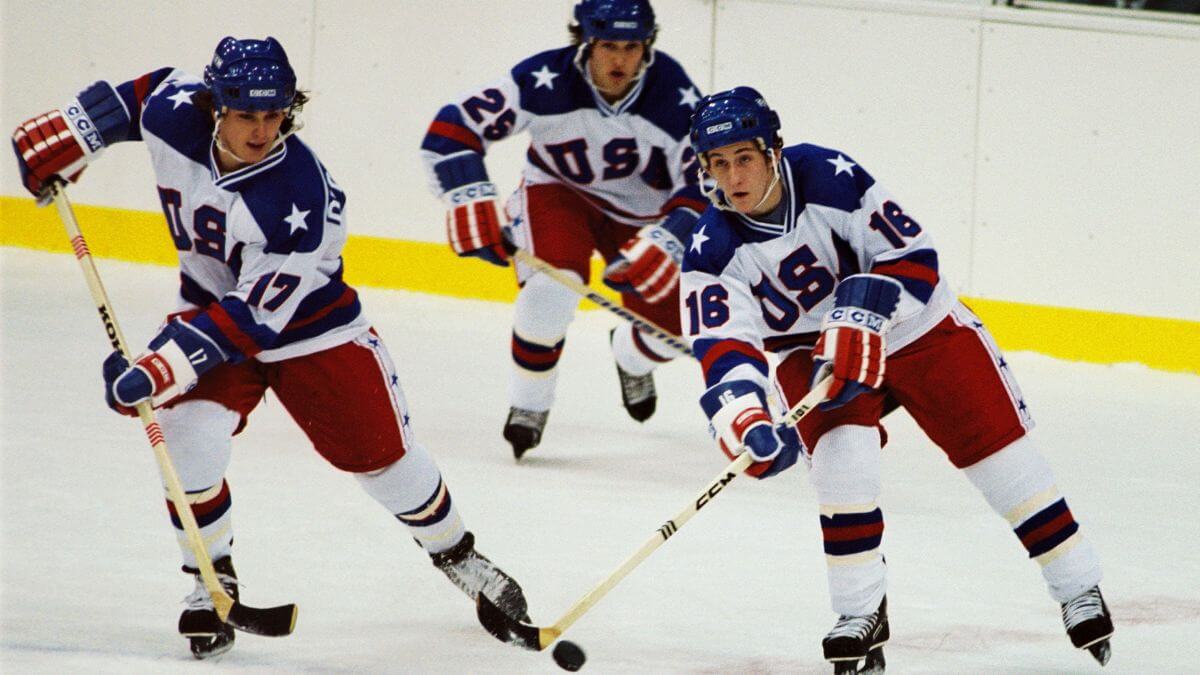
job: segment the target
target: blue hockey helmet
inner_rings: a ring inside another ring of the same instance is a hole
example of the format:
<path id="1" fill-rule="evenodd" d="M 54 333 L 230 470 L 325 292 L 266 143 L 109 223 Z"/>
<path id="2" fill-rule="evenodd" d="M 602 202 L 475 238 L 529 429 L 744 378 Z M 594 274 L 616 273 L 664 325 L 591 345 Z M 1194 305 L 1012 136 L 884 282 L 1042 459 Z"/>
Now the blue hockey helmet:
<path id="1" fill-rule="evenodd" d="M 703 98 L 692 115 L 690 135 L 692 148 L 701 155 L 717 148 L 742 141 L 756 139 L 760 141 L 762 151 L 777 147 L 783 142 L 778 133 L 781 126 L 778 114 L 770 108 L 760 93 L 752 87 L 741 86 L 728 90 L 712 94 Z"/>
<path id="2" fill-rule="evenodd" d="M 218 112 L 226 108 L 250 111 L 279 110 L 291 108 L 296 95 L 296 76 L 280 43 L 273 36 L 262 40 L 225 37 L 218 44 L 211 63 L 204 70 L 204 82 L 212 92 Z"/>
<path id="3" fill-rule="evenodd" d="M 649 41 L 654 38 L 656 30 L 654 12 L 648 0 L 582 0 L 574 7 L 574 17 L 582 30 L 584 41 L 588 42 L 594 39 L 618 41 Z"/>

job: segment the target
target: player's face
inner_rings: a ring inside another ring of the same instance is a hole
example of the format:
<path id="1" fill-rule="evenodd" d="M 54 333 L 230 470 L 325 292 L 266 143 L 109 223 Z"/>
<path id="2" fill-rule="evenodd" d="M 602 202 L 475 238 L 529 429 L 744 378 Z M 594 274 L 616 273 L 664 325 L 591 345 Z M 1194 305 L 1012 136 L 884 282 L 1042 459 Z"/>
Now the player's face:
<path id="1" fill-rule="evenodd" d="M 763 152 L 754 141 L 747 140 L 721 147 L 706 153 L 708 164 L 707 171 L 717 183 L 731 206 L 741 213 L 752 216 L 764 215 L 776 207 L 782 195 L 782 187 L 773 181 L 774 175 L 769 155 Z"/>
<path id="2" fill-rule="evenodd" d="M 592 81 L 603 94 L 618 98 L 627 93 L 639 71 L 646 48 L 644 43 L 637 41 L 620 41 L 598 40 L 593 43 L 588 65 Z"/>
<path id="3" fill-rule="evenodd" d="M 264 159 L 273 146 L 286 115 L 283 110 L 261 111 L 231 110 L 227 111 L 221 121 L 218 136 L 224 146 L 246 163 L 251 164 Z M 237 159 L 228 157 L 225 153 L 220 153 L 222 168 L 226 169 L 235 168 L 240 164 Z M 227 162 L 232 166 L 224 166 Z"/>

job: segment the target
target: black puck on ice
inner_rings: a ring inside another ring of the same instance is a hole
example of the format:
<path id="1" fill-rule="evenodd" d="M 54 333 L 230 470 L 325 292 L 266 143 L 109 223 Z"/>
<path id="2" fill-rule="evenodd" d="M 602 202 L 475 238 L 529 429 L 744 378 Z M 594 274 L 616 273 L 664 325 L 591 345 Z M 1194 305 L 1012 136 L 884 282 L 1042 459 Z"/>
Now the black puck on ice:
<path id="1" fill-rule="evenodd" d="M 552 652 L 553 658 L 557 665 L 565 670 L 574 672 L 579 670 L 585 662 L 586 657 L 582 649 L 575 643 L 568 641 L 560 641 L 554 648 Z"/>

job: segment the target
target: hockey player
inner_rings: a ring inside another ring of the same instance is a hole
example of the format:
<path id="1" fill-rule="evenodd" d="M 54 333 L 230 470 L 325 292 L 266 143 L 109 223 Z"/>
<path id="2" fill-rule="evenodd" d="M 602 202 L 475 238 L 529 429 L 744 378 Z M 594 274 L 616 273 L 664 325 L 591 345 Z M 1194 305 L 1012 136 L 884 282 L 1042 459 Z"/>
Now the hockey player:
<path id="1" fill-rule="evenodd" d="M 697 187 L 695 159 L 686 140 L 690 116 L 700 96 L 680 64 L 654 47 L 657 25 L 648 0 L 584 0 L 575 5 L 570 46 L 539 53 L 517 64 L 501 79 L 471 92 L 439 110 L 421 146 L 433 191 L 446 202 L 448 240 L 456 253 L 507 266 L 506 239 L 587 283 L 594 249 L 609 262 L 604 281 L 621 292 L 624 304 L 669 331 L 678 333 L 677 292 L 683 238 L 706 203 Z M 520 289 L 515 309 L 511 347 L 510 409 L 503 432 L 517 458 L 539 444 L 554 397 L 558 363 L 579 296 L 549 277 L 518 265 Z M 625 409 L 639 423 L 652 415 L 657 405 L 652 370 L 677 354 L 667 345 L 624 324 L 610 335 Z M 532 136 L 521 185 L 507 203 L 504 216 L 482 159 L 490 144 L 527 129 Z"/>
<path id="2" fill-rule="evenodd" d="M 684 259 L 681 286 L 685 332 L 702 364 L 708 388 L 701 400 L 724 451 L 732 456 L 745 448 L 757 460 L 748 471 L 761 477 L 779 472 L 804 452 L 819 503 L 832 606 L 840 619 L 823 641 L 824 656 L 841 672 L 854 672 L 859 660 L 869 669 L 883 669 L 882 646 L 889 636 L 882 534 L 880 454 L 887 435 L 879 420 L 887 396 L 897 400 L 1012 527 L 1030 557 L 1039 563 L 1051 596 L 1060 604 L 1066 630 L 1075 647 L 1087 648 L 1102 665 L 1109 659 L 1112 621 L 1099 589 L 1100 563 L 1054 483 L 1050 467 L 1027 434 L 1034 424 L 1008 364 L 979 319 L 955 297 L 939 271 L 938 256 L 928 232 L 858 164 L 840 151 L 804 144 L 783 148 L 778 117 L 754 88 L 740 87 L 704 98 L 692 120 L 691 139 L 705 171 L 716 183 Z M 774 427 L 767 407 L 768 369 L 765 351 L 779 354 L 774 383 L 783 400 L 793 405 L 824 377 L 833 377 L 827 400 L 800 422 L 798 431 Z"/>
<path id="3" fill-rule="evenodd" d="M 311 149 L 294 134 L 301 127 L 297 115 L 307 99 L 279 41 L 223 38 L 201 79 L 167 67 L 123 83 L 95 82 L 62 107 L 21 123 L 12 137 L 24 185 L 41 197 L 53 180 L 74 179 L 108 146 L 123 141 L 144 141 L 149 150 L 168 227 L 179 256 L 181 284 L 177 307 L 144 353 L 131 364 L 115 351 L 103 366 L 107 403 L 120 413 L 147 399 L 153 402 L 171 454 L 221 582 L 236 599 L 238 582 L 231 559 L 231 490 L 224 477 L 231 453 L 231 440 L 269 387 L 327 461 L 339 469 L 353 473 L 367 493 L 395 516 L 447 577 L 473 600 L 481 591 L 515 616 L 526 615 L 526 603 L 519 585 L 475 549 L 432 457 L 414 436 L 396 370 L 383 343 L 363 312 L 356 292 L 342 280 L 346 197 Z M 235 633 L 217 617 L 172 503 L 167 505 L 181 545 L 184 571 L 197 577 L 178 624 L 197 658 L 211 657 L 231 649 Z"/>

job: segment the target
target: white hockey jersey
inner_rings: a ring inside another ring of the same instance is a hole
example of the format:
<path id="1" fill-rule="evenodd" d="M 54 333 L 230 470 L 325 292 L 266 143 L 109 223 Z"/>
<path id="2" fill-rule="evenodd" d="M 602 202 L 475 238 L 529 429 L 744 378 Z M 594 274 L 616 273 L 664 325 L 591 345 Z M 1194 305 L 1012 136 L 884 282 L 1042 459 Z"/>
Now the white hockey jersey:
<path id="1" fill-rule="evenodd" d="M 929 234 L 862 168 L 841 152 L 807 144 L 784 148 L 780 169 L 785 213 L 782 225 L 760 222 L 740 214 L 710 206 L 695 225 L 682 268 L 680 299 L 684 334 L 702 364 L 708 386 L 734 379 L 750 379 L 766 389 L 769 368 L 765 353 L 812 348 L 820 334 L 821 321 L 834 304 L 834 288 L 840 280 L 852 274 L 868 272 L 895 277 L 904 287 L 895 321 L 886 338 L 887 352 L 894 352 L 913 342 L 943 319 L 957 301 L 938 271 L 938 257 Z"/>
<path id="2" fill-rule="evenodd" d="M 528 129 L 532 138 L 522 176 L 527 185 L 559 183 L 570 187 L 611 218 L 626 224 L 641 225 L 657 221 L 680 205 L 700 212 L 707 203 L 697 188 L 696 159 L 688 139 L 691 114 L 700 99 L 699 92 L 677 61 L 657 49 L 652 60 L 625 99 L 609 105 L 588 80 L 576 46 L 542 52 L 517 64 L 507 75 L 488 85 L 464 95 L 438 112 L 422 143 L 422 155 L 429 171 L 432 191 L 439 196 L 462 185 L 488 180 L 480 161 L 469 172 L 445 169 L 466 154 L 481 157 L 492 143 Z"/>
<path id="3" fill-rule="evenodd" d="M 194 105 L 194 95 L 207 89 L 200 79 L 169 67 L 112 87 L 123 105 L 128 127 L 107 130 L 105 142 L 143 140 L 150 151 L 162 207 L 179 260 L 181 284 L 177 311 L 200 310 L 189 322 L 213 339 L 233 363 L 252 357 L 265 361 L 276 361 L 323 350 L 350 341 L 370 328 L 355 291 L 343 282 L 341 252 L 346 239 L 344 216 L 346 197 L 309 147 L 293 135 L 262 161 L 222 176 L 214 158 L 213 119 Z"/>

